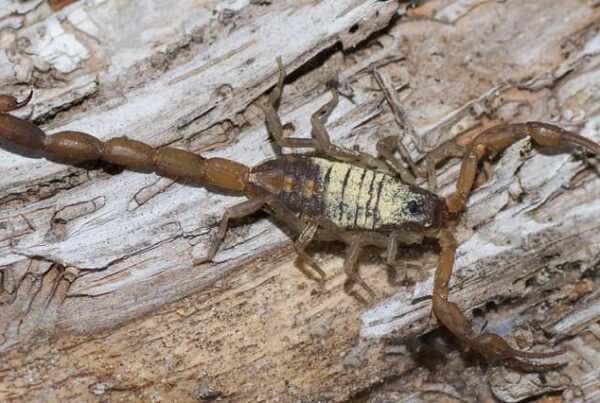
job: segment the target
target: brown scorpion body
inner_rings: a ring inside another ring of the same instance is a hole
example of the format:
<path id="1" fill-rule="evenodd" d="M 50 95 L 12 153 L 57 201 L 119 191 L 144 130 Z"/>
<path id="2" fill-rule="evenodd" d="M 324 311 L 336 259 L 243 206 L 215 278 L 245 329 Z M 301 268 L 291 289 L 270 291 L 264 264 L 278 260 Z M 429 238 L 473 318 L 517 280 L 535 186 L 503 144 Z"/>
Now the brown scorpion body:
<path id="1" fill-rule="evenodd" d="M 411 172 L 395 156 L 396 151 L 403 155 L 402 145 L 385 137 L 377 147 L 383 159 L 375 158 L 362 152 L 333 145 L 320 118 L 335 108 L 338 93 L 332 91 L 333 99 L 311 116 L 314 138 L 292 138 L 283 136 L 283 126 L 275 107 L 282 92 L 285 74 L 282 62 L 279 58 L 279 81 L 263 107 L 267 129 L 276 141 L 277 148 L 314 148 L 318 155 L 308 156 L 299 154 L 281 155 L 251 168 L 230 160 L 219 158 L 204 158 L 191 152 L 170 147 L 155 148 L 140 142 L 123 137 L 113 138 L 104 142 L 86 133 L 69 131 L 47 135 L 35 125 L 6 113 L 26 105 L 32 96 L 18 103 L 13 96 L 0 95 L 0 141 L 37 152 L 50 159 L 71 163 L 93 160 L 101 160 L 143 172 L 156 172 L 162 175 L 201 184 L 215 191 L 246 196 L 248 200 L 228 209 L 224 213 L 214 240 L 206 256 L 195 264 L 211 262 L 225 236 L 229 220 L 243 217 L 262 209 L 266 210 L 299 234 L 293 246 L 299 256 L 315 270 L 322 282 L 327 275 L 304 250 L 313 239 L 342 241 L 349 246 L 343 267 L 349 278 L 348 285 L 359 284 L 370 294 L 375 294 L 356 272 L 356 265 L 362 247 L 370 245 L 386 248 L 386 263 L 395 264 L 398 243 L 416 243 L 427 237 L 436 238 L 440 245 L 440 256 L 435 274 L 432 309 L 437 319 L 467 346 L 491 360 L 527 369 L 547 369 L 556 365 L 531 363 L 529 359 L 552 357 L 562 352 L 538 353 L 513 350 L 500 335 L 476 331 L 456 304 L 448 300 L 449 284 L 457 244 L 445 223 L 463 210 L 474 183 L 479 164 L 486 156 L 500 151 L 521 137 L 529 137 L 539 145 L 550 146 L 566 143 L 576 144 L 595 154 L 600 154 L 600 146 L 588 139 L 555 126 L 537 122 L 499 125 L 486 130 L 467 146 L 440 147 L 427 157 L 427 170 L 421 172 L 412 161 L 406 161 Z M 445 199 L 402 179 L 430 175 L 430 184 L 435 182 L 431 176 L 436 166 L 452 157 L 463 157 L 455 192 Z"/>

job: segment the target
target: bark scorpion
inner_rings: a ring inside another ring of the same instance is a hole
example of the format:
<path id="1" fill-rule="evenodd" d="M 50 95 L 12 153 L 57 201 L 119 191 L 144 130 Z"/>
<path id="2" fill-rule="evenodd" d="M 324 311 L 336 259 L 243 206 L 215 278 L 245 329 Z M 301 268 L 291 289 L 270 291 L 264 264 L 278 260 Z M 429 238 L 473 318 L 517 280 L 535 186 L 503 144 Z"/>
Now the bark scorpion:
<path id="1" fill-rule="evenodd" d="M 262 107 L 268 132 L 273 138 L 279 155 L 252 168 L 230 160 L 219 158 L 206 158 L 188 151 L 170 147 L 156 148 L 122 136 L 102 141 L 86 133 L 69 131 L 46 135 L 37 125 L 6 113 L 24 106 L 30 101 L 32 93 L 20 103 L 11 95 L 0 95 L 0 140 L 42 155 L 49 159 L 72 163 L 94 160 L 101 160 L 143 172 L 151 172 L 200 184 L 212 190 L 246 196 L 247 200 L 226 210 L 223 215 L 214 240 L 205 258 L 194 263 L 199 264 L 212 260 L 225 236 L 230 220 L 245 217 L 263 208 L 299 234 L 293 245 L 297 253 L 315 272 L 323 282 L 327 275 L 304 250 L 313 239 L 344 242 L 348 247 L 343 267 L 348 277 L 348 284 L 358 284 L 373 296 L 375 292 L 358 276 L 356 265 L 362 248 L 371 245 L 386 248 L 386 263 L 394 265 L 398 243 L 420 243 L 425 237 L 438 239 L 440 254 L 435 274 L 431 308 L 437 320 L 470 349 L 490 360 L 517 367 L 536 370 L 552 368 L 557 365 L 533 363 L 530 359 L 554 357 L 563 351 L 540 353 L 514 350 L 499 334 L 477 331 L 457 305 L 449 300 L 449 285 L 457 244 L 447 224 L 464 209 L 474 183 L 480 162 L 486 157 L 499 152 L 520 138 L 529 137 L 541 146 L 553 146 L 565 143 L 575 144 L 595 154 L 600 155 L 600 145 L 553 125 L 537 122 L 497 125 L 486 130 L 466 146 L 442 146 L 430 153 L 423 168 L 404 156 L 407 168 L 395 154 L 408 155 L 401 143 L 390 137 L 382 139 L 377 145 L 381 159 L 353 149 L 333 145 L 322 120 L 338 103 L 337 91 L 331 90 L 332 99 L 311 116 L 312 138 L 286 137 L 276 107 L 284 85 L 285 71 L 281 58 L 277 58 L 279 77 L 275 87 Z M 435 188 L 434 168 L 449 158 L 463 158 L 455 191 L 444 199 L 411 183 L 417 177 L 429 177 L 430 188 Z M 282 147 L 315 149 L 313 154 L 281 154 Z"/>

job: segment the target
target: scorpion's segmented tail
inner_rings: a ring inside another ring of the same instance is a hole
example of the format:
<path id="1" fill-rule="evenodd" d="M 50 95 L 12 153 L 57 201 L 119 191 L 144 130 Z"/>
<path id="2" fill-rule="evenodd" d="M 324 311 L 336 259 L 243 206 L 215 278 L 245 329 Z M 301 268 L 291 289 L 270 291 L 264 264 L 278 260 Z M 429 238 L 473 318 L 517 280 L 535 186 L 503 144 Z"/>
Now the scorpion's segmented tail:
<path id="1" fill-rule="evenodd" d="M 72 164 L 93 160 L 100 160 L 123 166 L 136 171 L 153 172 L 170 177 L 190 181 L 209 186 L 218 191 L 242 193 L 247 189 L 248 168 L 236 162 L 220 158 L 207 159 L 188 151 L 170 147 L 155 148 L 144 143 L 123 137 L 117 137 L 104 141 L 85 133 L 74 131 L 65 131 L 48 135 L 37 126 L 30 122 L 5 113 L 25 106 L 31 98 L 31 92 L 25 100 L 19 101 L 8 95 L 0 95 L 0 142 L 8 142 L 31 152 L 38 152 L 46 158 Z"/>

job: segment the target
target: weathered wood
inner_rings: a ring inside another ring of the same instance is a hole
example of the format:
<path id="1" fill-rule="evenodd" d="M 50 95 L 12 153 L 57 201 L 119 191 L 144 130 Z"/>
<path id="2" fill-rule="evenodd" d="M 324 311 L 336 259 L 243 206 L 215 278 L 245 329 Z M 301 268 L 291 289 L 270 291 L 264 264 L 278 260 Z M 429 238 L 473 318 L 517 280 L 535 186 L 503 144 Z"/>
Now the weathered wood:
<path id="1" fill-rule="evenodd" d="M 589 169 L 568 150 L 540 150 L 523 141 L 510 148 L 495 165 L 488 182 L 474 193 L 456 237 L 461 241 L 452 296 L 467 312 L 483 312 L 493 331 L 512 335 L 516 346 L 567 347 L 566 368 L 546 375 L 547 384 L 541 385 L 537 374 L 522 376 L 501 368 L 486 376 L 478 366 L 464 367 L 463 357 L 444 332 L 426 335 L 438 325 L 428 312 L 435 248 L 401 248 L 409 263 L 424 269 L 402 286 L 390 282 L 377 250 L 361 261 L 361 273 L 382 299 L 369 307 L 342 291 L 341 247 L 319 244 L 314 249 L 331 277 L 322 291 L 296 268 L 288 234 L 269 219 L 258 217 L 232 228 L 214 264 L 192 267 L 192 260 L 204 254 L 222 211 L 240 200 L 162 178 L 101 166 L 86 170 L 0 151 L 0 258 L 2 283 L 0 397 L 28 399 L 145 399 L 316 400 L 360 398 L 483 400 L 492 396 L 480 386 L 482 379 L 498 398 L 514 401 L 550 392 L 574 399 L 597 399 L 600 388 L 597 376 L 600 348 L 597 258 L 600 252 L 600 184 L 597 159 L 589 159 Z M 45 130 L 83 130 L 104 139 L 123 135 L 155 145 L 172 144 L 210 156 L 221 156 L 252 165 L 274 154 L 256 104 L 276 80 L 275 56 L 281 55 L 292 77 L 284 90 L 280 112 L 301 137 L 310 135 L 309 115 L 329 99 L 326 82 L 336 78 L 345 96 L 327 121 L 335 142 L 373 151 L 376 140 L 398 129 L 371 75 L 372 67 L 384 68 L 398 85 L 409 82 L 400 94 L 417 134 L 404 138 L 413 157 L 419 159 L 432 148 L 460 134 L 465 142 L 481 128 L 499 121 L 543 120 L 570 127 L 599 142 L 598 80 L 600 11 L 592 1 L 428 1 L 405 14 L 405 3 L 356 0 L 310 2 L 196 1 L 75 2 L 55 13 L 41 0 L 0 4 L 0 79 L 2 92 L 25 93 L 32 84 L 36 95 L 30 107 L 16 113 L 40 123 Z M 450 354 L 447 362 L 422 357 L 428 344 L 418 345 L 420 335 Z M 448 193 L 458 167 L 450 163 L 441 170 L 442 193 Z M 396 347 L 388 343 L 392 338 L 408 344 Z"/>

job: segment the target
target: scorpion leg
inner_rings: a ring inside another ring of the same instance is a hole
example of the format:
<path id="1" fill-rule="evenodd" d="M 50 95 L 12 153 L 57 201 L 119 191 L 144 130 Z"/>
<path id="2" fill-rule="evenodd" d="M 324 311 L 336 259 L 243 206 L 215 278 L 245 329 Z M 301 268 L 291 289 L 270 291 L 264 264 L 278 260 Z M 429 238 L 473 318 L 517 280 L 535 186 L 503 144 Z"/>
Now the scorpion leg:
<path id="1" fill-rule="evenodd" d="M 346 256 L 343 266 L 343 268 L 349 280 L 344 287 L 346 292 L 350 292 L 353 284 L 357 283 L 369 294 L 371 298 L 375 298 L 376 295 L 372 288 L 363 280 L 357 272 L 357 262 L 363 246 L 368 243 L 368 235 L 362 234 L 358 234 L 353 237 L 347 249 Z"/>
<path id="2" fill-rule="evenodd" d="M 524 369 L 542 370 L 555 368 L 561 364 L 533 364 L 525 360 L 534 358 L 548 358 L 563 354 L 562 350 L 546 353 L 525 352 L 513 349 L 500 335 L 488 332 L 480 333 L 474 330 L 471 324 L 455 303 L 448 301 L 449 283 L 455 258 L 456 242 L 450 231 L 442 229 L 439 234 L 439 242 L 441 250 L 435 274 L 434 283 L 432 310 L 438 321 L 463 342 L 471 349 L 476 351 L 489 360 L 496 361 Z"/>
<path id="3" fill-rule="evenodd" d="M 406 245 L 419 244 L 423 243 L 424 235 L 420 232 L 401 231 L 395 230 L 387 237 L 385 245 L 386 247 L 386 263 L 391 266 L 395 265 L 397 262 L 396 258 L 398 246 L 401 243 Z"/>
<path id="4" fill-rule="evenodd" d="M 435 170 L 437 165 L 451 158 L 461 158 L 465 153 L 465 147 L 458 144 L 453 141 L 444 143 L 429 153 L 425 160 L 425 172 L 422 172 L 422 176 L 427 176 L 428 180 L 429 188 L 433 193 L 437 193 L 437 179 Z"/>
<path id="5" fill-rule="evenodd" d="M 380 140 L 377 144 L 377 150 L 386 160 L 389 164 L 400 176 L 404 180 L 409 183 L 414 183 L 416 177 L 422 176 L 419 169 L 402 142 L 405 133 L 408 132 L 412 137 L 416 136 L 414 128 L 410 122 L 397 93 L 388 74 L 379 70 L 375 70 L 374 75 L 379 87 L 383 91 L 388 104 L 393 113 L 397 125 L 400 131 L 397 136 L 389 136 Z M 397 159 L 394 154 L 397 150 L 402 159 Z M 403 165 L 402 161 L 406 162 L 408 169 Z"/>
<path id="6" fill-rule="evenodd" d="M 393 231 L 388 238 L 386 249 L 386 263 L 391 267 L 395 266 L 400 238 L 400 233 L 397 231 Z"/>
<path id="7" fill-rule="evenodd" d="M 557 126 L 538 122 L 529 122 L 518 124 L 505 124 L 492 127 L 482 133 L 466 148 L 456 186 L 456 191 L 447 197 L 448 208 L 450 212 L 459 212 L 464 209 L 475 180 L 479 163 L 485 156 L 502 150 L 522 137 L 529 137 L 536 143 L 543 146 L 556 146 L 562 144 L 572 144 L 580 146 L 596 155 L 600 155 L 600 145 L 584 137 L 565 130 Z"/>
<path id="8" fill-rule="evenodd" d="M 300 233 L 297 239 L 294 244 L 295 250 L 299 257 L 303 260 L 312 268 L 317 272 L 321 279 L 322 284 L 326 278 L 326 274 L 316 262 L 316 261 L 305 252 L 305 249 L 308 245 L 314 238 L 317 233 L 318 227 L 318 222 L 313 220 L 308 223 Z"/>
<path id="9" fill-rule="evenodd" d="M 407 245 L 416 244 L 422 244 L 424 237 L 423 233 L 418 232 L 398 231 L 394 231 L 388 235 L 385 246 L 386 250 L 386 254 L 385 261 L 388 266 L 387 274 L 390 284 L 400 284 L 397 280 L 397 271 L 401 271 L 405 275 L 405 279 L 413 276 L 417 276 L 420 271 L 421 273 L 421 266 L 406 262 L 397 259 L 398 247 L 400 243 Z"/>
<path id="10" fill-rule="evenodd" d="M 265 123 L 268 131 L 274 139 L 278 147 L 277 152 L 281 153 L 281 147 L 298 148 L 313 148 L 322 152 L 331 157 L 342 161 L 358 163 L 368 167 L 388 171 L 387 165 L 378 159 L 373 157 L 368 154 L 335 145 L 331 143 L 328 132 L 320 119 L 323 116 L 329 114 L 337 104 L 339 99 L 337 91 L 331 89 L 332 99 L 311 116 L 311 123 L 315 138 L 302 138 L 284 137 L 284 129 L 279 115 L 276 109 L 276 105 L 280 98 L 286 74 L 281 58 L 277 56 L 277 60 L 279 71 L 279 79 L 274 89 L 271 93 L 266 103 L 261 107 L 265 115 Z"/>
<path id="11" fill-rule="evenodd" d="M 352 285 L 356 283 L 360 285 L 373 298 L 377 295 L 356 272 L 357 265 L 357 261 L 363 246 L 370 245 L 381 245 L 385 238 L 374 234 L 352 234 L 342 230 L 334 224 L 324 219 L 312 219 L 304 228 L 298 238 L 294 246 L 298 255 L 308 263 L 321 277 L 324 281 L 326 274 L 313 259 L 304 252 L 304 248 L 318 235 L 317 230 L 324 231 L 324 233 L 318 236 L 328 235 L 328 239 L 337 239 L 349 245 L 347 251 L 343 267 L 349 281 L 345 284 L 344 289 L 350 293 Z"/>
<path id="12" fill-rule="evenodd" d="M 341 161 L 355 163 L 373 169 L 377 169 L 386 172 L 390 171 L 386 163 L 366 153 L 340 146 L 331 143 L 329 134 L 321 118 L 329 114 L 335 107 L 338 103 L 339 99 L 338 93 L 335 89 L 331 89 L 331 100 L 325 104 L 314 113 L 312 114 L 310 119 L 313 132 L 315 137 L 316 143 L 315 149 L 321 151 L 331 158 Z"/>
<path id="13" fill-rule="evenodd" d="M 265 116 L 265 123 L 268 132 L 273 138 L 277 146 L 277 153 L 281 154 L 281 147 L 298 148 L 320 148 L 319 143 L 316 139 L 310 138 L 296 138 L 284 137 L 284 127 L 280 117 L 277 111 L 276 106 L 280 99 L 282 93 L 286 72 L 280 56 L 276 58 L 279 71 L 279 76 L 277 84 L 269 96 L 267 102 L 260 106 Z"/>
<path id="14" fill-rule="evenodd" d="M 410 184 L 415 184 L 415 175 L 403 165 L 402 159 L 397 158 L 394 154 L 398 149 L 397 145 L 398 141 L 397 136 L 388 136 L 379 140 L 376 144 L 376 149 L 379 154 L 400 177 L 404 181 Z"/>
<path id="15" fill-rule="evenodd" d="M 415 131 L 409 120 L 396 91 L 393 86 L 390 77 L 385 73 L 375 70 L 375 78 L 386 97 L 388 103 L 392 111 L 399 129 L 399 135 L 385 137 L 379 140 L 376 146 L 377 151 L 394 171 L 406 182 L 413 184 L 418 177 L 424 177 L 428 178 L 428 188 L 433 193 L 437 193 L 437 182 L 435 170 L 436 165 L 443 160 L 452 157 L 461 157 L 464 153 L 464 148 L 454 143 L 446 143 L 429 153 L 425 159 L 425 170 L 417 166 L 410 154 L 402 142 L 404 136 L 404 132 L 408 132 L 414 140 L 416 135 Z M 397 151 L 401 158 L 397 158 L 395 154 Z M 407 168 L 403 162 L 406 162 Z"/>
<path id="16" fill-rule="evenodd" d="M 284 127 L 280 117 L 277 111 L 276 106 L 280 99 L 282 93 L 286 72 L 280 55 L 276 59 L 278 65 L 279 73 L 278 81 L 268 98 L 267 102 L 260 106 L 265 116 L 265 123 L 268 132 L 273 138 L 277 146 L 276 153 L 281 154 L 281 147 L 298 148 L 319 148 L 319 144 L 316 139 L 308 138 L 296 138 L 284 137 Z"/>
<path id="17" fill-rule="evenodd" d="M 220 245 L 224 239 L 227 231 L 229 220 L 232 219 L 242 218 L 256 212 L 265 206 L 268 202 L 267 197 L 259 196 L 259 197 L 248 200 L 226 209 L 221 219 L 217 233 L 205 257 L 193 261 L 194 265 L 198 265 L 203 263 L 212 261 Z"/>
<path id="18" fill-rule="evenodd" d="M 267 102 L 263 105 L 259 105 L 265 116 L 265 123 L 268 132 L 274 139 L 277 145 L 276 153 L 281 154 L 281 147 L 283 147 L 283 125 L 277 111 L 276 106 L 280 98 L 282 91 L 286 74 L 281 58 L 279 55 L 276 59 L 279 70 L 279 77 L 277 83 L 268 98 Z"/>
<path id="19" fill-rule="evenodd" d="M 453 142 L 447 142 L 430 152 L 425 158 L 425 167 L 416 167 L 417 177 L 423 177 L 428 179 L 428 188 L 430 192 L 437 193 L 437 181 L 435 169 L 438 164 L 450 158 L 461 158 L 465 153 L 465 148 Z M 397 158 L 394 154 L 397 150 L 397 140 L 396 136 L 389 136 L 379 140 L 376 146 L 378 152 L 396 173 L 400 175 L 400 178 L 409 183 L 414 183 L 415 180 L 411 173 L 403 165 L 401 160 Z"/>

